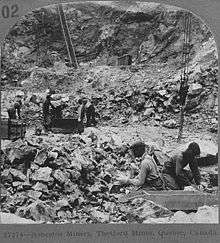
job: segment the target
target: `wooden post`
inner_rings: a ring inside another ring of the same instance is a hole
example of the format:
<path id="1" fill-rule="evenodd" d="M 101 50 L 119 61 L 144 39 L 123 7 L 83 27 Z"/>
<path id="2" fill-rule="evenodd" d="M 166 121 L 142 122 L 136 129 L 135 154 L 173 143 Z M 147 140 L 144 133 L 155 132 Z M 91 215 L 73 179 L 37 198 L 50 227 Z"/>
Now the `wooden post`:
<path id="1" fill-rule="evenodd" d="M 177 140 L 178 144 L 181 140 L 183 131 L 184 121 L 184 108 L 182 105 L 180 112 L 180 123 L 179 132 Z"/>
<path id="2" fill-rule="evenodd" d="M 58 7 L 57 7 L 60 18 L 61 27 L 62 27 L 63 34 L 65 41 L 69 57 L 71 66 L 78 68 L 78 65 L 75 52 L 72 41 L 71 39 L 69 30 L 66 19 L 63 9 L 62 4 L 58 4 Z"/>
<path id="3" fill-rule="evenodd" d="M 180 109 L 180 115 L 179 132 L 177 140 L 178 144 L 181 140 L 183 131 L 184 122 L 184 118 L 185 104 L 188 91 L 188 83 L 189 79 L 188 72 L 189 66 L 188 68 L 189 63 L 190 53 L 191 33 L 191 13 L 186 13 L 184 19 L 184 40 L 182 58 L 182 63 L 184 63 L 184 69 L 182 74 L 181 75 L 180 97 L 181 108 Z"/>

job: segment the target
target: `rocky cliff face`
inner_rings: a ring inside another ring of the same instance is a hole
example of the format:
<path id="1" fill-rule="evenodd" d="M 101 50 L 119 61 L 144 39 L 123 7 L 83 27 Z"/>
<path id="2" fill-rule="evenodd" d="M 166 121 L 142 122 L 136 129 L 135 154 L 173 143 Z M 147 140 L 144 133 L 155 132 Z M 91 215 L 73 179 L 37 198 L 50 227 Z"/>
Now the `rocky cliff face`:
<path id="1" fill-rule="evenodd" d="M 98 64 L 107 64 L 111 63 L 111 58 L 125 54 L 131 54 L 134 61 L 139 62 L 146 60 L 155 59 L 159 58 L 160 61 L 165 62 L 171 60 L 179 66 L 183 42 L 183 23 L 184 11 L 180 9 L 168 9 L 160 5 L 156 5 L 150 9 L 148 5 L 133 6 L 124 8 L 112 5 L 103 5 L 91 3 L 87 4 L 77 3 L 79 4 L 68 4 L 64 5 L 64 9 L 73 42 L 79 62 L 85 62 L 99 59 Z M 3 69 L 7 69 L 14 65 L 20 69 L 36 65 L 42 67 L 49 67 L 53 66 L 54 60 L 54 55 L 60 59 L 68 59 L 65 43 L 63 37 L 58 14 L 55 5 L 51 7 L 40 9 L 26 15 L 10 30 L 5 42 L 3 57 Z M 209 29 L 197 17 L 193 17 L 192 24 L 192 42 L 191 59 L 196 56 L 196 53 L 211 36 Z M 8 76 L 10 73 L 5 70 Z M 18 76 L 19 80 L 23 77 Z"/>

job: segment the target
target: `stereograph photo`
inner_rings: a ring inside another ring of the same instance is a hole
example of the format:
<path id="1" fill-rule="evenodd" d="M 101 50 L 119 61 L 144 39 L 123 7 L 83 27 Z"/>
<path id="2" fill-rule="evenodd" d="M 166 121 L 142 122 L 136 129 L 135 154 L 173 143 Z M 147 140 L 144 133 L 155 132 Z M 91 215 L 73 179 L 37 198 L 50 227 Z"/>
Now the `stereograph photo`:
<path id="1" fill-rule="evenodd" d="M 2 224 L 174 224 L 195 224 L 200 223 L 215 224 L 219 222 L 218 206 L 218 57 L 216 41 L 210 27 L 198 16 L 188 10 L 169 5 L 145 2 L 95 1 L 89 2 L 61 3 L 43 7 L 30 11 L 20 18 L 8 31 L 1 49 L 1 207 L 0 216 Z"/>

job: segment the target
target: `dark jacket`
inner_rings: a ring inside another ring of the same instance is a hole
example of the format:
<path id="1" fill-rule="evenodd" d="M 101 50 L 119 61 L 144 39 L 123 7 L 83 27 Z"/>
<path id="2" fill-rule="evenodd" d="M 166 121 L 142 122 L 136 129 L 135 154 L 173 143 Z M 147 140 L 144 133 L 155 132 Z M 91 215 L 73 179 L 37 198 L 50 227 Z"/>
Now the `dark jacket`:
<path id="1" fill-rule="evenodd" d="M 15 102 L 12 107 L 8 109 L 9 120 L 10 119 L 17 119 L 17 118 L 21 119 L 21 112 L 22 102 L 19 100 Z"/>
<path id="2" fill-rule="evenodd" d="M 50 107 L 54 108 L 54 106 L 52 105 L 50 100 L 48 99 L 47 98 L 43 104 L 43 114 L 44 116 L 48 116 L 50 111 Z"/>
<path id="3" fill-rule="evenodd" d="M 168 174 L 175 178 L 177 181 L 181 177 L 181 173 L 185 167 L 189 164 L 189 166 L 193 176 L 193 178 L 196 184 L 199 185 L 201 180 L 200 173 L 198 167 L 198 163 L 196 159 L 194 158 L 193 158 L 186 160 L 183 159 L 183 154 L 178 154 L 176 155 L 175 155 L 168 161 L 164 163 L 163 172 Z M 190 184 L 189 181 L 188 183 Z"/>

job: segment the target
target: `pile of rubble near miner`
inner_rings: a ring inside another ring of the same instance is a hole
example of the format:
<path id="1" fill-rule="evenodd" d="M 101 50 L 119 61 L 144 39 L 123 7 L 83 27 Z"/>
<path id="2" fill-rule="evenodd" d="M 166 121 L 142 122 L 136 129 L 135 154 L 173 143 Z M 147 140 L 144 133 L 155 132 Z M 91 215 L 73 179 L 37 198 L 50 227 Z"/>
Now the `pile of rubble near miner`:
<path id="1" fill-rule="evenodd" d="M 2 160 L 1 169 L 1 210 L 4 213 L 9 213 L 38 222 L 53 223 L 149 223 L 154 221 L 158 223 L 171 222 L 199 222 L 204 215 L 214 222 L 218 222 L 217 207 L 200 207 L 197 213 L 186 214 L 183 212 L 174 213 L 164 208 L 154 204 L 144 199 L 137 198 L 132 200 L 131 203 L 119 203 L 118 199 L 133 188 L 132 186 L 119 186 L 116 180 L 117 173 L 122 173 L 127 174 L 130 167 L 130 163 L 127 152 L 127 144 L 119 144 L 116 137 L 100 137 L 97 132 L 97 128 L 92 128 L 82 135 L 76 135 L 50 134 L 47 136 L 37 136 L 33 135 L 23 140 L 19 140 L 10 143 L 2 148 L 1 153 Z M 202 173 L 202 181 L 206 182 L 211 192 L 217 191 L 217 170 L 214 174 Z M 27 182 L 26 171 L 29 166 L 31 170 L 29 183 Z M 161 150 L 159 153 L 161 158 L 168 158 Z"/>

